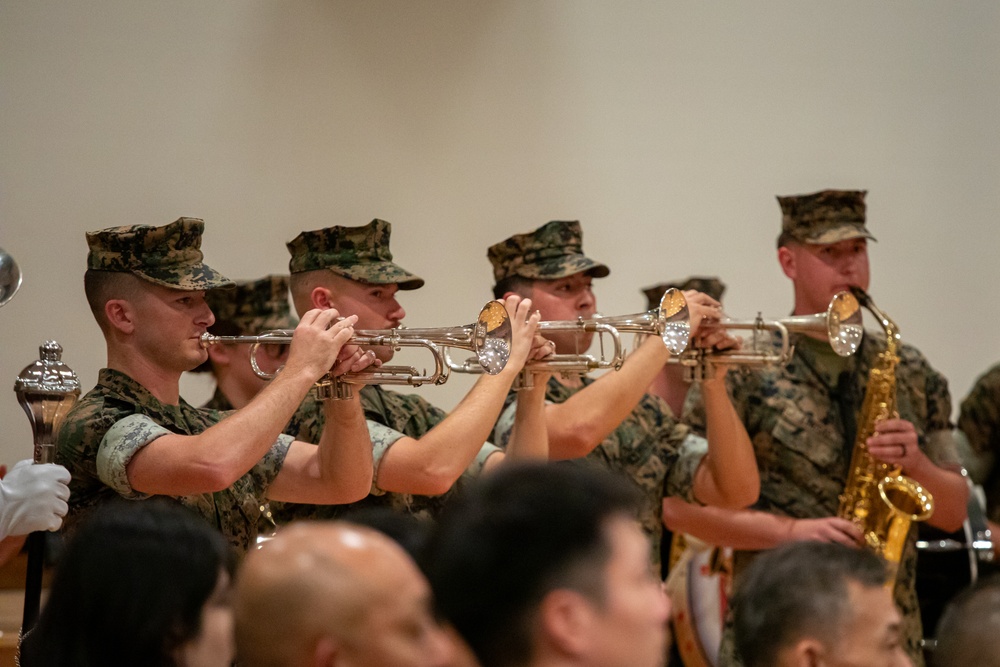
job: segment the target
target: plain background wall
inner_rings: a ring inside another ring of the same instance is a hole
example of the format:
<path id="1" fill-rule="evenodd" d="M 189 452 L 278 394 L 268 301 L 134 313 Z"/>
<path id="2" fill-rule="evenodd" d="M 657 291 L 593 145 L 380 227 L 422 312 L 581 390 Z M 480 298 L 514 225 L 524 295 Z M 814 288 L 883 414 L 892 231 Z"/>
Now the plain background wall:
<path id="1" fill-rule="evenodd" d="M 781 216 L 773 196 L 828 188 L 868 188 L 874 299 L 949 379 L 957 403 L 982 369 L 997 360 L 997 214 L 1000 209 L 1000 5 L 992 0 L 917 1 L 777 0 L 758 2 L 543 0 L 450 1 L 0 0 L 0 245 L 16 258 L 25 276 L 22 291 L 0 311 L 0 375 L 10 386 L 47 338 L 61 342 L 65 359 L 90 389 L 105 358 L 103 340 L 83 299 L 84 232 L 114 225 L 168 223 L 183 215 L 206 219 L 206 261 L 234 279 L 286 271 L 286 242 L 302 230 L 385 218 L 394 224 L 392 247 L 399 263 L 428 280 L 425 289 L 403 295 L 411 327 L 469 323 L 489 296 L 492 277 L 484 252 L 490 244 L 553 219 L 581 219 L 587 253 L 611 266 L 613 274 L 597 284 L 599 307 L 609 315 L 644 310 L 640 287 L 693 274 L 720 274 L 728 284 L 727 307 L 732 316 L 782 316 L 790 310 L 791 290 L 774 257 Z M 29 425 L 9 388 L 0 398 L 0 461 L 12 463 L 32 452 Z M 459 376 L 442 387 L 419 390 L 442 407 L 452 407 L 472 381 Z M 183 392 L 193 403 L 206 399 L 211 385 L 186 379 Z"/>

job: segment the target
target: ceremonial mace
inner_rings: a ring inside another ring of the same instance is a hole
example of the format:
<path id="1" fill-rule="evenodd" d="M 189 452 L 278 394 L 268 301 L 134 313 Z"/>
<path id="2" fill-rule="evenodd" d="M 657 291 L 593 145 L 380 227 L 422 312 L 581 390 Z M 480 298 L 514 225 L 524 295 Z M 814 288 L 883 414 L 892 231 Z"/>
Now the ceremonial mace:
<path id="1" fill-rule="evenodd" d="M 41 358 L 24 369 L 16 379 L 14 388 L 18 401 L 28 416 L 33 433 L 34 449 L 33 459 L 35 464 L 54 463 L 56 442 L 59 430 L 65 417 L 75 404 L 80 393 L 80 386 L 76 374 L 61 361 L 62 347 L 55 341 L 46 341 L 39 349 Z M 45 531 L 37 531 L 30 534 L 27 539 L 28 558 L 22 627 L 22 637 L 34 626 L 39 613 L 45 545 Z"/>

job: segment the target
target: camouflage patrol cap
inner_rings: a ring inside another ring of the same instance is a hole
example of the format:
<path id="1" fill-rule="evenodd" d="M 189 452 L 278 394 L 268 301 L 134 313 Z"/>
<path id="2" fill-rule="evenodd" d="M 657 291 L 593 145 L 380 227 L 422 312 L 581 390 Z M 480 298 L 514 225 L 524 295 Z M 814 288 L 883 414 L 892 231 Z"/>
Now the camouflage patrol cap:
<path id="1" fill-rule="evenodd" d="M 512 275 L 530 279 L 553 280 L 584 272 L 598 278 L 607 276 L 610 272 L 608 267 L 585 256 L 582 249 L 582 230 L 578 221 L 551 221 L 529 233 L 515 235 L 490 247 L 487 255 L 493 267 L 494 277 L 497 282 Z"/>
<path id="2" fill-rule="evenodd" d="M 294 239 L 286 244 L 291 256 L 289 267 L 290 274 L 325 269 L 354 280 L 372 284 L 397 284 L 400 290 L 417 289 L 425 283 L 423 279 L 408 272 L 393 262 L 389 247 L 391 223 L 375 218 L 369 224 L 358 227 L 337 226 L 301 233 Z"/>
<path id="3" fill-rule="evenodd" d="M 87 233 L 86 238 L 89 246 L 88 269 L 103 271 L 131 273 L 149 282 L 173 289 L 194 291 L 233 286 L 233 282 L 203 263 L 203 254 L 200 249 L 204 222 L 199 219 L 183 217 L 172 223 L 159 227 L 140 225 L 115 227 Z"/>
<path id="4" fill-rule="evenodd" d="M 824 190 L 816 193 L 783 197 L 777 197 L 782 211 L 782 232 L 803 243 L 812 244 L 828 244 L 855 238 L 866 238 L 875 240 L 865 226 L 865 190 Z"/>
<path id="5" fill-rule="evenodd" d="M 272 275 L 255 281 L 239 281 L 233 289 L 215 289 L 206 293 L 206 300 L 215 316 L 215 323 L 208 329 L 211 333 L 221 335 L 254 335 L 269 330 L 294 328 L 297 322 L 290 312 L 289 299 L 289 280 L 287 276 Z"/>
<path id="6" fill-rule="evenodd" d="M 641 289 L 648 301 L 648 309 L 657 308 L 663 295 L 669 288 L 674 288 L 682 291 L 695 290 L 703 293 L 720 302 L 726 286 L 718 277 L 691 276 L 681 281 L 664 283 Z"/>

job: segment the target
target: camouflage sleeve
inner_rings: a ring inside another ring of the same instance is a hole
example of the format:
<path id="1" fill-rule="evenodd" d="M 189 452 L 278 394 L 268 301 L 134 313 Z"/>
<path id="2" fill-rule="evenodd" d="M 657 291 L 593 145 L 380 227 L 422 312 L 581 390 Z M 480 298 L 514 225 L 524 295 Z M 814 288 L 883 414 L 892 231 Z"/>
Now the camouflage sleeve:
<path id="1" fill-rule="evenodd" d="M 958 427 L 965 435 L 973 451 L 978 455 L 987 455 L 994 456 L 1000 452 L 1000 364 L 992 368 L 979 378 L 968 395 L 961 403 Z"/>
<path id="2" fill-rule="evenodd" d="M 125 498 L 134 499 L 143 499 L 151 496 L 132 490 L 127 475 L 127 466 L 137 452 L 146 445 L 158 438 L 172 433 L 154 422 L 147 415 L 133 414 L 115 423 L 103 437 L 97 455 L 97 469 L 100 480 Z"/>
<path id="3" fill-rule="evenodd" d="M 505 408 L 499 417 L 494 428 L 492 438 L 492 442 L 501 449 L 505 451 L 509 442 L 515 418 L 516 410 L 516 399 Z"/>
<path id="4" fill-rule="evenodd" d="M 387 493 L 378 486 L 378 479 L 380 464 L 384 455 L 392 445 L 404 436 L 404 434 L 373 420 L 366 420 L 373 449 L 373 460 L 374 472 L 372 485 L 370 491 L 371 495 L 380 496 Z"/>
<path id="5" fill-rule="evenodd" d="M 280 471 L 286 456 L 294 438 L 286 434 L 280 434 L 265 456 L 248 472 L 253 480 L 260 498 L 265 498 L 268 489 Z"/>
<path id="6" fill-rule="evenodd" d="M 668 473 L 665 489 L 665 495 L 672 496 L 677 496 L 691 503 L 702 504 L 695 496 L 693 486 L 695 472 L 708 450 L 708 441 L 703 437 L 689 432 L 678 449 L 678 456 Z"/>
<path id="7" fill-rule="evenodd" d="M 466 469 L 465 474 L 470 474 L 477 477 L 481 474 L 487 459 L 495 453 L 503 451 L 501 448 L 488 442 L 483 444 L 479 452 L 475 458 Z"/>

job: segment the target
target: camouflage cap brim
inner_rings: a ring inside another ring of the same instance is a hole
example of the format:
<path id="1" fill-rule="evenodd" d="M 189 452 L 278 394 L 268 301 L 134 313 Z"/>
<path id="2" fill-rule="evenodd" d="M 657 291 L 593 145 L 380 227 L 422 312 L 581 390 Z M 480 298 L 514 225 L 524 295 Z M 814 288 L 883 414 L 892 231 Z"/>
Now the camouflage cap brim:
<path id="1" fill-rule="evenodd" d="M 878 240 L 862 225 L 848 223 L 826 228 L 815 234 L 806 235 L 798 240 L 813 245 L 822 245 L 835 243 L 846 240 L 858 238 L 864 238 L 874 241 Z"/>
<path id="2" fill-rule="evenodd" d="M 153 268 L 137 269 L 133 273 L 149 282 L 169 288 L 185 291 L 205 291 L 218 288 L 230 288 L 235 286 L 235 282 L 227 278 L 207 265 L 200 262 L 196 264 L 179 267 L 166 267 L 158 270 Z"/>
<path id="3" fill-rule="evenodd" d="M 611 273 L 608 267 L 581 254 L 576 254 L 538 260 L 532 263 L 520 265 L 514 270 L 514 274 L 528 279 L 554 280 L 585 272 L 596 278 L 602 278 L 607 276 Z"/>
<path id="4" fill-rule="evenodd" d="M 331 266 L 327 268 L 334 273 L 357 281 L 372 284 L 396 284 L 400 290 L 414 290 L 423 287 L 425 280 L 405 270 L 391 261 L 374 261 L 352 266 Z"/>

